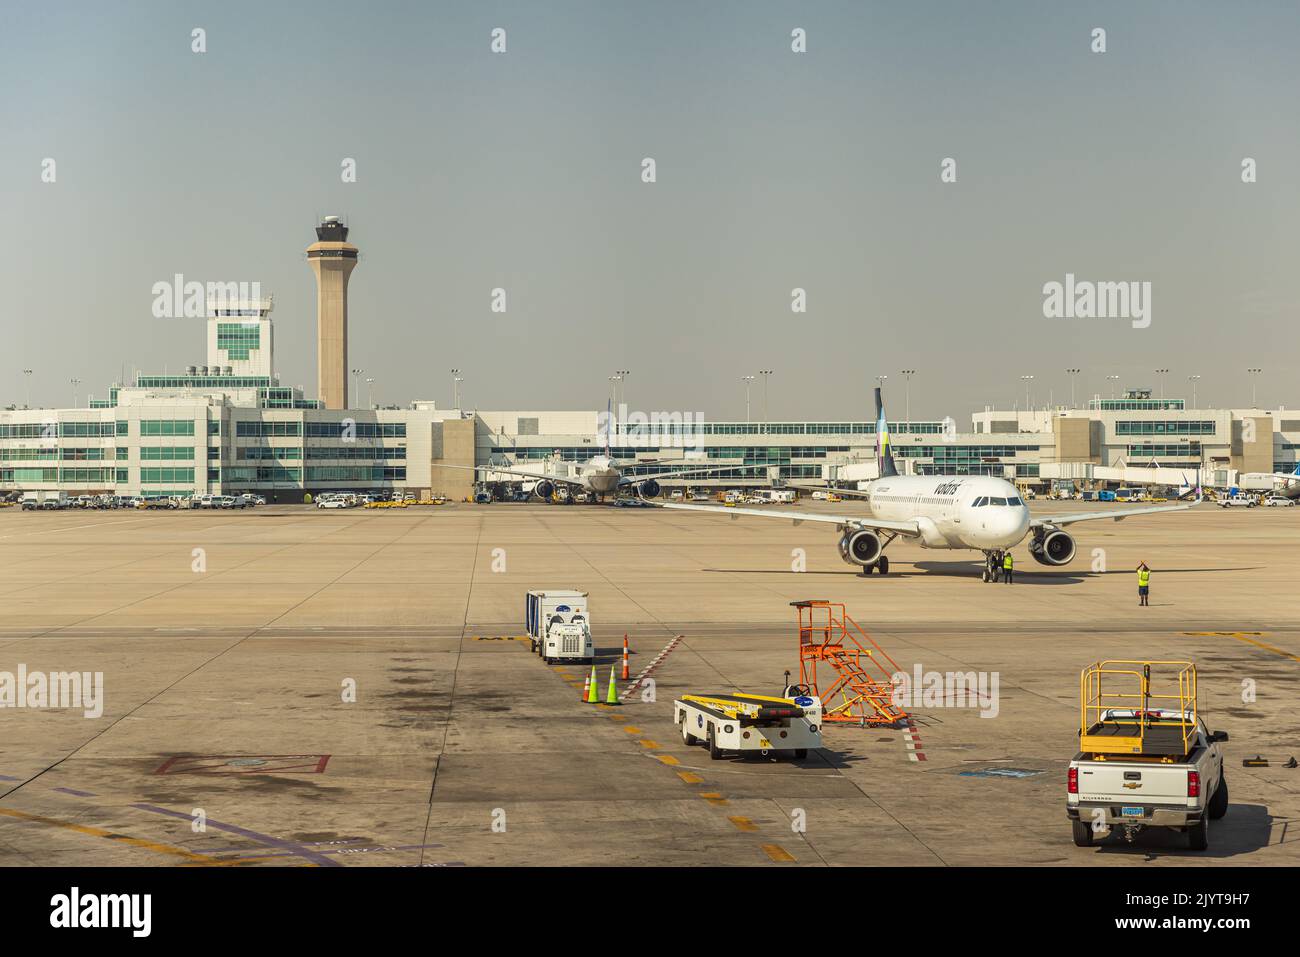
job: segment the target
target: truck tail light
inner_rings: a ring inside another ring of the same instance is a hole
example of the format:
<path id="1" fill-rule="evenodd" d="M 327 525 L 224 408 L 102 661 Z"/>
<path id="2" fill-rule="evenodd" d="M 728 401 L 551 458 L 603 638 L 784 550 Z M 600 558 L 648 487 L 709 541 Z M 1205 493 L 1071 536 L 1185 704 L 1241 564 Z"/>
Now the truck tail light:
<path id="1" fill-rule="evenodd" d="M 1187 781 L 1187 797 L 1199 797 L 1200 793 L 1200 779 L 1199 772 L 1195 770 L 1189 770 Z"/>
<path id="2" fill-rule="evenodd" d="M 1068 768 L 1067 783 L 1067 789 L 1070 794 L 1078 794 L 1078 769 L 1074 767 Z"/>

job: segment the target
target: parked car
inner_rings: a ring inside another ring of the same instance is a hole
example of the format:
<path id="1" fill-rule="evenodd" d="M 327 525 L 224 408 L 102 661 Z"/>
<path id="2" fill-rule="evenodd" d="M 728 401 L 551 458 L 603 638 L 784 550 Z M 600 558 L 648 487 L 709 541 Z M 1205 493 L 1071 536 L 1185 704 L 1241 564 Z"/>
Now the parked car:
<path id="1" fill-rule="evenodd" d="M 1295 499 L 1280 495 L 1270 495 L 1265 500 L 1263 504 L 1267 507 L 1293 507 L 1296 503 Z"/>

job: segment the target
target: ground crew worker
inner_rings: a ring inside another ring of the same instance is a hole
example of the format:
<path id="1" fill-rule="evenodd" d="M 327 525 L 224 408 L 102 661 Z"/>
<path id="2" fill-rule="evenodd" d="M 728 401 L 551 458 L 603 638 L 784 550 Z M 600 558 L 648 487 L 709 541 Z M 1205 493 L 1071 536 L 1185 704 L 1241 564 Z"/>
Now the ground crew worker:
<path id="1" fill-rule="evenodd" d="M 1013 558 L 1011 552 L 1009 551 L 1004 554 L 1002 567 L 1005 582 L 1009 584 L 1013 581 Z"/>
<path id="2" fill-rule="evenodd" d="M 1137 568 L 1138 590 L 1140 606 L 1149 606 L 1149 593 L 1150 569 L 1146 563 L 1142 561 Z"/>

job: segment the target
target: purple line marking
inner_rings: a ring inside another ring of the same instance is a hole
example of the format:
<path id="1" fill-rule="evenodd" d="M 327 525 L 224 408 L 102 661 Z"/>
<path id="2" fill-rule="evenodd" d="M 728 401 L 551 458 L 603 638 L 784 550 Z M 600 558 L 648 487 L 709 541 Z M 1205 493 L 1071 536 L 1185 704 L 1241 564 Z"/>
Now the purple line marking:
<path id="1" fill-rule="evenodd" d="M 98 796 L 91 792 L 82 791 L 66 787 L 54 787 L 51 790 L 68 794 L 80 797 L 85 797 Z"/>
<path id="2" fill-rule="evenodd" d="M 297 856 L 325 866 L 336 867 L 342 865 L 319 853 L 297 844 L 233 825 L 207 818 L 206 824 L 210 827 L 257 841 L 267 846 L 283 849 L 292 852 L 293 856 Z M 135 808 L 189 821 L 193 821 L 193 815 L 142 803 L 130 805 Z"/>
<path id="3" fill-rule="evenodd" d="M 22 778 L 7 775 L 0 775 L 0 780 L 11 781 L 18 781 Z"/>

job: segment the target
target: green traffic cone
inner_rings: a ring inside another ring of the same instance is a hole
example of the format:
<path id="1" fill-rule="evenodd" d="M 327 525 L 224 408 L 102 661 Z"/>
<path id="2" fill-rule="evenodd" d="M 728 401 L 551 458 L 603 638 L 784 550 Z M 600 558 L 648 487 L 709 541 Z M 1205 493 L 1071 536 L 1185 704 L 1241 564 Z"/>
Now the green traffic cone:
<path id="1" fill-rule="evenodd" d="M 617 695 L 615 676 L 615 667 L 611 666 L 610 676 L 606 700 L 606 705 L 616 705 L 619 703 Z"/>
<path id="2" fill-rule="evenodd" d="M 596 671 L 596 667 L 593 663 L 590 675 L 587 703 L 599 703 L 598 686 L 598 677 Z"/>

